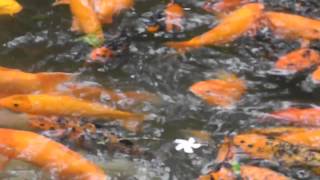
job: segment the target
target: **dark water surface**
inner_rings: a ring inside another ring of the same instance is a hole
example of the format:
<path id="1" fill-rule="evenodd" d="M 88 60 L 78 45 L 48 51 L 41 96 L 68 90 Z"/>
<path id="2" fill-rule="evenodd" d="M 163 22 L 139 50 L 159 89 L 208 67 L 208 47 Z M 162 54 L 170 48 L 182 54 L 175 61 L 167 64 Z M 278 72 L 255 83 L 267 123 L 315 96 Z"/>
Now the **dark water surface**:
<path id="1" fill-rule="evenodd" d="M 24 5 L 24 10 L 15 17 L 0 17 L 0 65 L 6 67 L 17 68 L 30 72 L 50 71 L 81 72 L 80 81 L 90 81 L 99 83 L 106 87 L 118 90 L 147 90 L 160 96 L 162 101 L 160 104 L 145 103 L 135 109 L 152 114 L 156 117 L 144 123 L 144 131 L 136 134 L 114 127 L 109 130 L 131 140 L 153 156 L 144 156 L 134 157 L 120 153 L 109 153 L 103 149 L 98 151 L 92 151 L 75 147 L 71 147 L 107 169 L 107 173 L 111 175 L 113 179 L 137 179 L 141 180 L 158 179 L 194 179 L 204 172 L 216 155 L 217 148 L 224 136 L 244 131 L 249 128 L 261 126 L 257 119 L 265 113 L 293 105 L 318 105 L 320 98 L 314 93 L 306 93 L 301 86 L 302 82 L 298 79 L 278 78 L 267 74 L 277 57 L 300 46 L 297 42 L 290 42 L 276 39 L 270 35 L 262 34 L 254 38 L 244 37 L 227 46 L 221 47 L 209 47 L 191 51 L 182 56 L 162 44 L 166 41 L 188 38 L 206 31 L 216 23 L 216 17 L 201 10 L 202 1 L 190 0 L 183 0 L 182 5 L 186 8 L 187 14 L 186 31 L 173 37 L 169 35 L 160 33 L 153 36 L 144 34 L 143 20 L 152 12 L 165 6 L 166 1 L 150 0 L 136 0 L 135 11 L 127 12 L 118 17 L 113 25 L 105 26 L 105 32 L 108 39 L 116 36 L 125 29 L 130 33 L 139 32 L 130 43 L 129 52 L 126 52 L 116 60 L 123 62 L 122 66 L 114 65 L 99 65 L 84 69 L 84 63 L 90 50 L 89 46 L 76 40 L 80 35 L 70 31 L 71 16 L 67 6 L 51 7 L 52 1 L 46 0 L 18 0 Z M 248 92 L 234 108 L 228 109 L 223 109 L 207 105 L 188 91 L 188 87 L 195 82 L 216 77 L 222 70 L 234 73 L 247 80 Z M 265 0 L 267 9 L 285 11 L 320 19 L 320 1 L 316 0 L 295 1 L 291 0 Z M 187 139 L 190 135 L 185 133 L 184 129 L 201 130 L 207 131 L 213 139 L 192 154 L 186 154 L 175 150 L 173 141 L 178 138 Z M 13 162 L 8 171 L 3 172 L 1 176 L 5 179 L 40 179 L 39 171 L 27 165 Z M 303 177 L 301 170 L 280 170 L 287 175 L 299 179 L 311 179 L 311 176 Z M 319 45 L 315 42 L 313 46 L 318 49 Z M 296 1 L 301 6 L 295 6 Z"/>

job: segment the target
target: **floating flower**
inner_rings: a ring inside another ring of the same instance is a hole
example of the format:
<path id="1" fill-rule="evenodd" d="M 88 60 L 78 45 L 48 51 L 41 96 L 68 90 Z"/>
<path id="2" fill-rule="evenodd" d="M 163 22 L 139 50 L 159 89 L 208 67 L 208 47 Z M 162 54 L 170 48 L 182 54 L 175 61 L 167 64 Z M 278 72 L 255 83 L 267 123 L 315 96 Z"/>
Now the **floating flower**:
<path id="1" fill-rule="evenodd" d="M 196 143 L 195 139 L 191 137 L 187 140 L 181 139 L 177 139 L 173 142 L 177 144 L 178 145 L 174 148 L 178 151 L 181 151 L 183 149 L 185 153 L 192 153 L 194 152 L 193 149 L 197 149 L 201 147 L 201 144 L 197 143 Z"/>

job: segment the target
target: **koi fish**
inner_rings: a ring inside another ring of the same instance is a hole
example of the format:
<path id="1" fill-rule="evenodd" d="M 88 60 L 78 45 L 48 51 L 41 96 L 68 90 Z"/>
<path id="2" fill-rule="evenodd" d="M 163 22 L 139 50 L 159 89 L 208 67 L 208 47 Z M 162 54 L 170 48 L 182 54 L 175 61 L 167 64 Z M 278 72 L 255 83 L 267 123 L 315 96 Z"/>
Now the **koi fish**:
<path id="1" fill-rule="evenodd" d="M 232 141 L 230 138 L 225 137 L 223 142 L 219 147 L 219 148 L 216 159 L 215 160 L 216 163 L 220 163 L 228 161 L 232 159 L 233 159 L 235 151 L 235 147 L 233 146 Z"/>
<path id="2" fill-rule="evenodd" d="M 96 48 L 91 51 L 90 56 L 90 61 L 98 61 L 100 58 L 105 59 L 107 58 L 108 59 L 113 57 L 114 53 L 110 48 L 104 47 L 98 47 L 100 48 Z"/>
<path id="3" fill-rule="evenodd" d="M 204 4 L 202 8 L 208 12 L 217 14 L 222 13 L 228 12 L 233 10 L 240 6 L 241 5 L 251 2 L 248 0 L 220 0 L 219 2 L 210 0 L 207 0 Z"/>
<path id="4" fill-rule="evenodd" d="M 205 101 L 210 105 L 216 105 L 224 107 L 227 107 L 233 104 L 240 99 L 243 94 L 244 94 L 246 90 L 246 86 L 244 81 L 239 79 L 236 77 L 232 77 L 230 76 L 223 80 L 224 79 L 215 79 L 198 82 L 192 85 L 189 89 L 192 93 L 201 98 Z"/>
<path id="5" fill-rule="evenodd" d="M 243 6 L 233 12 L 229 15 L 223 19 L 221 21 L 218 25 L 211 30 L 201 35 L 195 37 L 190 40 L 179 42 L 169 42 L 165 44 L 168 46 L 176 49 L 197 48 L 207 45 L 220 45 L 231 42 L 243 35 L 254 28 L 256 28 L 259 20 L 262 16 L 264 7 L 263 4 L 255 3 L 251 3 Z"/>
<path id="6" fill-rule="evenodd" d="M 23 8 L 17 1 L 13 0 L 1 0 L 0 3 L 0 15 L 11 15 L 11 16 L 15 14 L 20 12 Z"/>
<path id="7" fill-rule="evenodd" d="M 7 129 L 0 128 L 0 153 L 8 158 L 8 162 L 11 159 L 16 159 L 28 162 L 40 167 L 42 167 L 55 177 L 58 177 L 62 179 L 73 179 L 86 180 L 91 179 L 100 180 L 104 180 L 107 178 L 103 170 L 86 159 L 76 152 L 73 151 L 63 145 L 45 137 L 32 132 Z"/>
<path id="8" fill-rule="evenodd" d="M 266 180 L 289 180 L 291 179 L 279 173 L 266 168 L 253 166 L 247 165 L 241 165 L 240 168 L 240 175 L 242 179 L 251 180 L 259 180 L 257 179 Z M 208 175 L 204 176 L 202 176 L 197 180 L 235 180 L 237 179 L 236 175 L 231 171 L 233 170 L 223 167 L 218 171 L 214 172 L 213 172 Z"/>
<path id="9" fill-rule="evenodd" d="M 58 85 L 65 82 L 72 80 L 74 78 L 75 74 L 56 72 L 48 73 L 44 72 L 40 73 L 29 73 L 21 71 L 16 69 L 12 69 L 0 67 L 0 95 L 1 97 L 17 94 L 25 94 L 37 92 L 49 92 L 55 90 Z"/>
<path id="10" fill-rule="evenodd" d="M 320 82 L 320 66 L 318 66 L 316 70 L 311 74 L 311 81 L 315 84 L 319 84 Z"/>
<path id="11" fill-rule="evenodd" d="M 166 18 L 165 19 L 166 31 L 169 32 L 174 32 L 175 30 L 180 31 L 183 29 L 182 22 L 185 15 L 184 9 L 178 4 L 174 2 L 172 2 L 168 4 L 165 10 L 165 14 Z"/>
<path id="12" fill-rule="evenodd" d="M 101 23 L 91 3 L 91 0 L 70 0 L 70 9 L 73 15 L 73 19 L 72 26 L 71 30 L 76 31 L 83 32 L 87 34 L 92 34 L 96 36 L 100 39 L 104 39 L 104 36 Z"/>
<path id="13" fill-rule="evenodd" d="M 41 95 L 15 95 L 7 97 L 0 99 L 0 106 L 7 109 L 11 110 L 15 112 L 21 112 L 31 114 L 49 116 L 56 116 L 79 117 L 89 117 L 106 119 L 115 118 L 140 121 L 144 120 L 144 115 L 138 114 L 117 110 L 102 104 L 96 103 L 91 103 L 91 102 L 68 96 L 49 95 L 43 94 Z"/>
<path id="14" fill-rule="evenodd" d="M 303 41 L 302 45 L 303 47 L 307 47 L 309 43 L 309 41 L 315 40 L 319 40 L 320 38 L 320 21 L 315 19 L 308 18 L 296 15 L 284 13 L 276 12 L 266 12 L 265 15 L 266 18 L 269 26 L 274 33 L 283 38 L 290 39 L 299 39 Z"/>
<path id="15" fill-rule="evenodd" d="M 134 4 L 134 0 L 102 0 L 98 1 L 94 1 L 94 9 L 97 14 L 99 19 L 102 23 L 111 24 L 113 21 L 113 16 L 118 14 L 123 10 L 132 8 Z"/>
<path id="16" fill-rule="evenodd" d="M 278 111 L 271 113 L 271 116 L 275 118 L 281 122 L 287 123 L 291 123 L 299 125 L 318 126 L 320 125 L 320 108 L 308 108 L 304 109 L 294 108 L 290 108 L 286 109 Z"/>
<path id="17" fill-rule="evenodd" d="M 304 146 L 296 145 L 275 138 L 257 134 L 241 134 L 233 137 L 233 144 L 240 149 L 253 158 L 264 159 L 268 160 L 277 161 L 286 165 L 291 166 L 299 166 L 299 165 L 303 166 L 316 167 L 320 166 L 320 152 L 311 149 Z"/>
<path id="18" fill-rule="evenodd" d="M 198 180 L 235 180 L 237 179 L 236 175 L 232 172 L 233 171 L 224 167 L 223 167 L 218 170 L 219 171 L 211 172 L 210 174 L 202 176 L 199 177 Z"/>
<path id="19" fill-rule="evenodd" d="M 308 128 L 288 127 L 276 127 L 276 128 L 256 129 L 251 130 L 250 133 L 254 133 L 266 135 L 271 136 L 286 142 L 296 145 L 300 145 L 309 147 L 315 149 L 320 149 L 320 144 L 319 140 L 320 138 L 320 128 Z"/>
<path id="20" fill-rule="evenodd" d="M 101 101 L 102 98 L 109 100 L 113 102 L 118 102 L 123 100 L 127 100 L 131 102 L 133 104 L 139 102 L 147 101 L 150 102 L 158 102 L 159 98 L 155 95 L 151 93 L 147 92 L 137 92 L 133 91 L 123 92 L 119 92 L 109 89 L 105 89 L 101 87 L 97 86 L 85 86 L 81 87 L 81 85 L 72 85 L 69 87 L 64 91 L 57 92 L 59 93 L 57 94 L 70 95 L 83 99 L 90 101 Z"/>
<path id="21" fill-rule="evenodd" d="M 134 0 L 76 0 L 79 2 L 77 3 L 83 2 L 83 3 L 86 7 L 91 9 L 91 11 L 86 11 L 89 13 L 94 12 L 95 15 L 101 23 L 106 24 L 111 24 L 113 20 L 113 16 L 118 14 L 122 11 L 126 9 L 132 8 L 134 4 Z M 68 4 L 72 7 L 72 1 L 74 0 L 56 0 L 54 4 L 52 5 Z M 81 8 L 78 8 L 80 13 Z M 86 10 L 84 9 L 82 8 L 82 10 Z"/>
<path id="22" fill-rule="evenodd" d="M 320 56 L 319 52 L 311 49 L 305 48 L 301 48 L 279 58 L 276 63 L 275 65 L 275 69 L 292 73 L 294 73 L 302 71 L 312 67 L 318 64 L 320 64 Z"/>

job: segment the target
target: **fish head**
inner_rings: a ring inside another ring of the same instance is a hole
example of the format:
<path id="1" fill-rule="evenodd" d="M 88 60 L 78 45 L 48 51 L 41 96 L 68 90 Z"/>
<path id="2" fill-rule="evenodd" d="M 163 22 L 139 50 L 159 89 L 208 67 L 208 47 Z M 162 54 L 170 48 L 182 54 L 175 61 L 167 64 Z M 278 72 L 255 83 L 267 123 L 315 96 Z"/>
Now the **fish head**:
<path id="1" fill-rule="evenodd" d="M 27 96 L 21 95 L 15 95 L 11 96 L 0 99 L 0 107 L 1 107 L 17 112 L 24 112 L 31 109 L 32 107 L 31 103 Z"/>
<path id="2" fill-rule="evenodd" d="M 15 14 L 21 11 L 24 8 L 21 5 L 14 0 L 5 0 L 0 2 L 0 15 L 2 14 L 6 14 L 11 15 Z"/>

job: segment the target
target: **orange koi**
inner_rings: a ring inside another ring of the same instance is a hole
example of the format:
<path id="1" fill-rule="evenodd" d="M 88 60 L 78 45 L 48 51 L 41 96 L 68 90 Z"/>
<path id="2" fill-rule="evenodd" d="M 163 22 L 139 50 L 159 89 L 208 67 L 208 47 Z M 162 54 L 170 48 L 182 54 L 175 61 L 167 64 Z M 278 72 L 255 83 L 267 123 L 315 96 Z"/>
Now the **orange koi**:
<path id="1" fill-rule="evenodd" d="M 178 4 L 173 2 L 172 2 L 168 4 L 165 10 L 165 12 L 166 20 L 165 18 L 166 30 L 168 32 L 174 32 L 175 30 L 180 31 L 183 29 L 182 22 L 185 15 L 184 9 Z"/>
<path id="2" fill-rule="evenodd" d="M 303 166 L 316 167 L 320 166 L 320 153 L 304 146 L 296 145 L 275 138 L 257 134 L 241 134 L 233 137 L 233 144 L 242 150 L 253 158 L 257 158 L 262 159 L 277 161 L 286 165 L 291 166 L 299 166 L 299 165 Z"/>
<path id="3" fill-rule="evenodd" d="M 227 107 L 233 104 L 240 99 L 243 94 L 244 94 L 246 90 L 246 86 L 244 81 L 239 79 L 236 77 L 228 77 L 227 79 L 223 80 L 219 79 L 215 79 L 198 82 L 192 85 L 189 89 L 192 93 L 206 101 L 209 105 L 216 105 L 224 107 Z"/>
<path id="4" fill-rule="evenodd" d="M 249 180 L 259 180 L 257 179 L 266 180 L 289 180 L 291 179 L 279 173 L 266 168 L 247 165 L 241 165 L 240 170 L 240 175 L 242 179 Z M 205 176 L 201 176 L 198 180 L 235 180 L 237 179 L 236 175 L 232 172 L 232 170 L 222 167 L 219 171 L 210 173 L 210 174 Z"/>
<path id="5" fill-rule="evenodd" d="M 212 0 L 207 0 L 204 5 L 203 8 L 205 10 L 211 13 L 223 13 L 231 11 L 235 9 L 241 5 L 251 2 L 248 0 L 221 0 L 218 2 L 214 1 L 213 3 Z"/>
<path id="6" fill-rule="evenodd" d="M 28 162 L 40 167 L 43 167 L 44 169 L 49 171 L 50 175 L 63 179 L 95 180 L 104 180 L 107 178 L 103 170 L 98 167 L 91 162 L 86 159 L 76 152 L 73 151 L 63 145 L 45 137 L 32 132 L 7 129 L 0 129 L 0 153 L 8 158 L 8 162 L 11 159 L 17 159 Z"/>
<path id="7" fill-rule="evenodd" d="M 215 160 L 216 163 L 220 163 L 228 161 L 232 159 L 233 159 L 234 156 L 235 148 L 232 143 L 232 140 L 229 138 L 224 138 L 224 140 L 222 144 L 220 146 L 218 151 L 217 156 Z"/>
<path id="8" fill-rule="evenodd" d="M 68 96 L 60 96 L 41 94 L 43 95 L 15 95 L 7 97 L 0 99 L 0 107 L 6 108 L 15 112 L 21 112 L 31 114 L 49 116 L 56 116 L 79 117 L 89 117 L 106 119 L 115 118 L 123 119 L 128 120 L 137 120 L 141 121 L 144 120 L 144 115 L 140 114 L 136 114 L 115 109 L 102 104 L 96 103 L 91 103 L 91 102 Z"/>
<path id="9" fill-rule="evenodd" d="M 47 73 L 29 73 L 21 71 L 16 69 L 12 69 L 0 67 L 0 96 L 7 96 L 17 94 L 25 94 L 37 92 L 49 92 L 55 90 L 58 85 L 68 81 L 72 80 L 75 74 L 57 72 Z"/>
<path id="10" fill-rule="evenodd" d="M 271 136 L 286 142 L 296 145 L 300 145 L 310 147 L 316 149 L 320 149 L 320 141 L 319 143 L 320 135 L 320 128 L 306 128 L 286 127 L 280 127 L 278 128 L 254 129 L 249 132 L 251 133 L 253 132 L 256 133 Z"/>
<path id="11" fill-rule="evenodd" d="M 264 7 L 263 4 L 257 3 L 251 3 L 243 6 L 233 12 L 229 15 L 223 19 L 221 21 L 218 25 L 211 30 L 201 35 L 195 37 L 190 40 L 179 42 L 170 42 L 166 43 L 167 46 L 178 49 L 194 48 L 198 48 L 202 46 L 209 45 L 220 45 L 231 42 L 256 27 L 259 20 L 262 16 Z"/>
<path id="12" fill-rule="evenodd" d="M 114 53 L 113 52 L 112 50 L 106 47 L 98 47 L 100 48 L 95 48 L 95 49 L 91 51 L 90 56 L 90 61 L 98 61 L 99 59 L 100 58 L 104 58 L 102 59 L 108 58 L 112 58 Z"/>
<path id="13" fill-rule="evenodd" d="M 202 176 L 199 177 L 198 180 L 235 180 L 237 179 L 235 174 L 232 171 L 232 170 L 222 167 L 223 168 L 219 168 L 221 169 L 215 172 L 211 172 L 210 174 Z"/>
<path id="14" fill-rule="evenodd" d="M 96 35 L 99 39 L 104 39 L 104 36 L 101 23 L 95 11 L 94 10 L 90 0 L 70 0 L 70 9 L 74 17 L 73 18 L 72 28 L 70 28 L 74 31 L 78 31 L 83 32 L 87 34 L 91 34 Z"/>
<path id="15" fill-rule="evenodd" d="M 301 48 L 279 58 L 276 63 L 275 66 L 276 70 L 286 71 L 294 73 L 305 70 L 314 66 L 318 64 L 320 64 L 320 56 L 319 52 L 311 49 L 305 48 Z"/>
<path id="16" fill-rule="evenodd" d="M 97 86 L 84 86 L 82 87 L 78 85 L 73 85 L 64 91 L 60 92 L 57 93 L 59 94 L 70 95 L 83 99 L 90 101 L 99 101 L 103 98 L 105 98 L 114 102 L 118 102 L 122 100 L 126 100 L 135 101 L 131 103 L 147 101 L 150 102 L 158 102 L 159 98 L 155 95 L 151 93 L 147 92 L 136 92 L 132 91 L 124 92 L 119 92 L 109 89 L 105 89 L 101 87 Z"/>
<path id="17" fill-rule="evenodd" d="M 311 74 L 311 81 L 315 84 L 319 84 L 320 82 L 320 66 L 318 66 L 316 70 Z"/>
<path id="18" fill-rule="evenodd" d="M 309 43 L 309 41 L 314 40 L 319 40 L 320 38 L 320 21 L 315 19 L 308 18 L 301 16 L 291 14 L 276 12 L 267 12 L 266 11 L 265 16 L 268 21 L 268 24 L 273 31 L 274 33 L 283 38 L 292 39 L 298 39 L 303 40 L 303 42 L 302 46 L 306 47 Z"/>
<path id="19" fill-rule="evenodd" d="M 302 125 L 315 126 L 319 126 L 320 124 L 320 108 L 308 108 L 304 109 L 294 108 L 289 108 L 287 109 L 286 109 L 274 112 L 271 115 L 277 119 L 282 122 L 297 124 Z"/>
<path id="20" fill-rule="evenodd" d="M 109 24 L 113 22 L 113 16 L 118 14 L 122 11 L 126 9 L 132 8 L 134 4 L 134 0 L 100 0 L 98 1 L 94 1 L 94 9 L 98 16 L 99 20 L 103 23 Z"/>
<path id="21" fill-rule="evenodd" d="M 0 1 L 0 15 L 11 15 L 11 16 L 15 14 L 20 12 L 23 8 L 17 1 L 13 0 L 4 0 Z"/>

